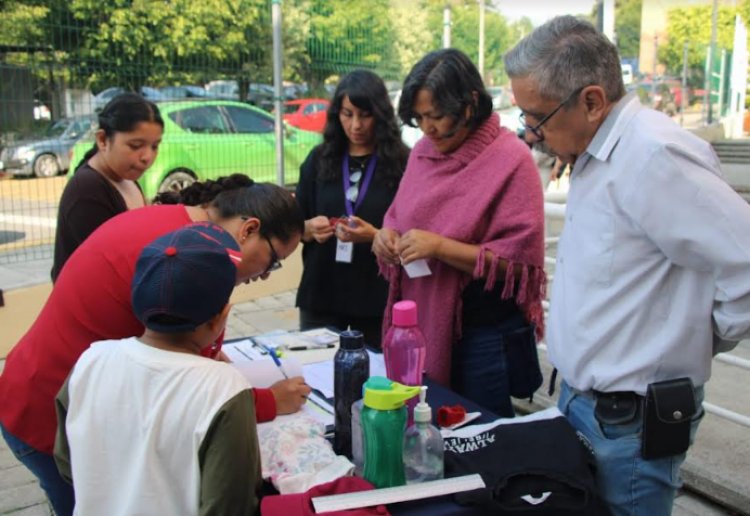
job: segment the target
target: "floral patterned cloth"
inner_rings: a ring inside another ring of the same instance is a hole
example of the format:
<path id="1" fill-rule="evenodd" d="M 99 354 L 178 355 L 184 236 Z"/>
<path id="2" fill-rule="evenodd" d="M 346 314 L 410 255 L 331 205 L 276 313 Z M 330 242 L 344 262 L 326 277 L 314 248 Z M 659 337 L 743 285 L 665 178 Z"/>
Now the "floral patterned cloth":
<path id="1" fill-rule="evenodd" d="M 301 493 L 316 485 L 332 481 L 338 478 L 352 474 L 354 466 L 346 457 L 335 454 L 329 441 L 324 438 L 325 430 L 323 425 L 304 413 L 298 413 L 293 415 L 279 416 L 273 421 L 261 424 L 257 427 L 261 453 L 261 463 L 263 478 L 269 479 L 281 494 L 294 493 Z"/>

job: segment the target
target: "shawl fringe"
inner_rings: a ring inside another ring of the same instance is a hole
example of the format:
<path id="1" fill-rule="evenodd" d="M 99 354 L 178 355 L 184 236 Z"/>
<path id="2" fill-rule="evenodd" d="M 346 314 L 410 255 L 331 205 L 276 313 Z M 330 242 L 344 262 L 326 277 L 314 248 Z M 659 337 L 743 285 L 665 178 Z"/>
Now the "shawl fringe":
<path id="1" fill-rule="evenodd" d="M 537 341 L 543 339 L 545 327 L 542 301 L 546 296 L 547 277 L 543 267 L 535 266 L 509 260 L 503 260 L 507 263 L 504 277 L 505 281 L 501 296 L 502 300 L 513 298 L 529 322 L 535 325 L 535 330 Z M 498 270 L 500 266 L 500 257 L 493 256 L 484 286 L 485 290 L 492 290 L 497 280 Z M 475 277 L 481 277 L 481 267 L 484 263 L 487 249 L 483 247 L 480 251 L 474 273 Z M 520 267 L 520 273 L 517 281 L 515 270 Z"/>

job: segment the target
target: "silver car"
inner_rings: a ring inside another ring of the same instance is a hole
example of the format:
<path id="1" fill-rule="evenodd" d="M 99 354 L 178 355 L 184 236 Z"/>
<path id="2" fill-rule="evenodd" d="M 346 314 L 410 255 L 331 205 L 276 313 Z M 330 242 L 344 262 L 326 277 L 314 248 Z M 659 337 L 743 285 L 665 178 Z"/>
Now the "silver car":
<path id="1" fill-rule="evenodd" d="M 53 177 L 67 170 L 70 165 L 70 152 L 73 146 L 80 137 L 89 130 L 94 122 L 94 118 L 90 116 L 60 119 L 54 122 L 48 127 L 44 134 L 34 139 L 21 140 L 13 143 L 2 149 L 0 153 L 0 171 L 13 175 L 22 176 Z"/>

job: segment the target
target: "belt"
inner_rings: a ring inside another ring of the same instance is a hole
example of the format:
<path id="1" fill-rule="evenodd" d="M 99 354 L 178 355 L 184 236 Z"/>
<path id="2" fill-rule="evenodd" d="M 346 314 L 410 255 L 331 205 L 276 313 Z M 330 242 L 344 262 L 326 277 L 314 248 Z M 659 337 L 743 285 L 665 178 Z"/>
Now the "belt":
<path id="1" fill-rule="evenodd" d="M 635 396 L 636 399 L 644 399 L 644 396 L 637 394 L 632 391 L 625 391 L 605 392 L 597 391 L 592 389 L 584 391 L 579 390 L 568 385 L 569 389 L 576 395 L 588 398 L 595 401 L 599 397 L 609 398 L 613 397 L 622 396 Z"/>

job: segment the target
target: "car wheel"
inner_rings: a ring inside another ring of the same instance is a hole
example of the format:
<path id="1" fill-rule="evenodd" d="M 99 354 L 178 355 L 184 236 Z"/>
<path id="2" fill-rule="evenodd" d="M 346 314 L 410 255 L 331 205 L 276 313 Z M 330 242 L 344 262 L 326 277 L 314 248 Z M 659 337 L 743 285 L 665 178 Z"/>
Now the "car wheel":
<path id="1" fill-rule="evenodd" d="M 172 192 L 178 192 L 186 188 L 196 182 L 196 178 L 191 172 L 183 170 L 179 170 L 171 173 L 162 181 L 158 191 L 159 193 Z"/>
<path id="2" fill-rule="evenodd" d="M 45 154 L 38 156 L 34 163 L 33 169 L 36 177 L 52 177 L 56 176 L 60 173 L 60 169 L 56 157 L 50 154 Z"/>

